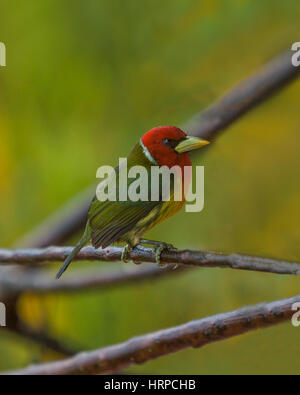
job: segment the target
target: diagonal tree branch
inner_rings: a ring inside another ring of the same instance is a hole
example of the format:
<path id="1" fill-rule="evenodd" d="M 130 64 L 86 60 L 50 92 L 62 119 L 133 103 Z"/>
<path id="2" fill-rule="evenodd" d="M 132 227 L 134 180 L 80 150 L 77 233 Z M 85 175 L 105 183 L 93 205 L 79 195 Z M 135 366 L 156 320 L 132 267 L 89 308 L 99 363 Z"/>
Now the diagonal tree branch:
<path id="1" fill-rule="evenodd" d="M 185 324 L 133 338 L 125 342 L 93 351 L 78 354 L 68 359 L 42 364 L 11 372 L 8 374 L 21 375 L 51 375 L 74 374 L 99 374 L 112 373 L 128 367 L 134 364 L 141 364 L 159 357 L 182 350 L 189 347 L 201 347 L 210 343 L 223 340 L 260 328 L 264 328 L 290 320 L 293 314 L 292 305 L 300 300 L 300 295 L 291 298 L 280 300 L 265 304 L 261 304 L 251 307 L 244 308 L 189 322 Z"/>
<path id="2" fill-rule="evenodd" d="M 250 110 L 255 106 L 259 104 L 295 78 L 299 76 L 300 72 L 300 67 L 294 67 L 291 62 L 293 52 L 289 50 L 283 53 L 266 64 L 254 74 L 234 87 L 227 93 L 217 101 L 194 117 L 186 126 L 190 134 L 211 140 L 215 138 L 223 130 L 232 123 Z"/>
<path id="3" fill-rule="evenodd" d="M 300 263 L 296 263 L 260 257 L 237 254 L 226 254 L 202 251 L 182 250 L 164 250 L 161 255 L 161 263 L 171 265 L 182 265 L 187 266 L 229 268 L 241 270 L 248 270 L 281 274 L 300 274 Z M 0 264 L 26 264 L 52 262 L 63 261 L 72 252 L 72 247 L 50 247 L 42 249 L 22 249 L 16 250 L 0 249 Z M 74 261 L 103 261 L 116 262 L 121 260 L 123 248 L 112 246 L 105 249 L 96 249 L 91 246 L 83 248 L 74 259 Z M 128 255 L 135 263 L 148 262 L 156 262 L 155 249 L 138 246 L 129 251 Z"/>
<path id="4" fill-rule="evenodd" d="M 31 247 L 45 247 L 54 244 L 62 244 L 78 231 L 83 228 L 86 222 L 87 214 L 89 205 L 95 192 L 96 187 L 94 184 L 78 194 L 47 218 L 35 228 L 26 234 L 16 242 L 16 246 Z"/>

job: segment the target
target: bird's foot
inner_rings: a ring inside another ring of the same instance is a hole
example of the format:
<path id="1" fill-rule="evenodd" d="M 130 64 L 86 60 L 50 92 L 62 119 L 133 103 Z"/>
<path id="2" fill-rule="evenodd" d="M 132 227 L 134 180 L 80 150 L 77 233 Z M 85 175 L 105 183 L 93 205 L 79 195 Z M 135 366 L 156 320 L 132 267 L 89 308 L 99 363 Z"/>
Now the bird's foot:
<path id="1" fill-rule="evenodd" d="M 127 263 L 133 261 L 133 263 L 137 264 L 137 265 L 142 263 L 137 261 L 136 261 L 129 257 L 130 250 L 135 248 L 136 247 L 129 244 L 126 244 L 122 252 L 121 256 L 121 260 L 125 263 Z"/>
<path id="2" fill-rule="evenodd" d="M 146 239 L 141 239 L 140 242 L 140 244 L 144 244 L 153 245 L 155 248 L 155 256 L 156 262 L 159 267 L 163 267 L 166 266 L 162 263 L 161 262 L 161 253 L 165 250 L 176 250 L 176 249 L 172 244 L 164 242 L 148 240 Z"/>

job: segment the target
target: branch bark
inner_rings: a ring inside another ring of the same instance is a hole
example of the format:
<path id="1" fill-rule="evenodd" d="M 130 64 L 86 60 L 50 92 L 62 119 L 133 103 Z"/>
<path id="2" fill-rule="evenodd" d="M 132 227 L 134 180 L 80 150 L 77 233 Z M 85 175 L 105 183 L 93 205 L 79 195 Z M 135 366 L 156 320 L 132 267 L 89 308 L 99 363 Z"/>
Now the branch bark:
<path id="1" fill-rule="evenodd" d="M 174 266 L 177 265 L 202 267 L 209 267 L 228 268 L 242 270 L 248 270 L 281 274 L 300 274 L 300 263 L 283 261 L 267 258 L 237 254 L 226 254 L 202 251 L 182 250 L 164 250 L 161 255 L 161 263 Z M 14 250 L 4 249 L 0 249 L 0 263 L 5 264 L 28 264 L 64 261 L 73 249 L 72 247 L 49 247 L 42 249 L 20 249 Z M 121 260 L 123 248 L 112 246 L 105 249 L 96 249 L 91 246 L 83 248 L 74 259 L 74 261 L 96 261 L 115 262 Z M 133 249 L 131 249 L 128 256 L 136 263 L 147 262 L 156 262 L 155 249 L 138 246 Z"/>
<path id="2" fill-rule="evenodd" d="M 134 364 L 141 364 L 159 357 L 182 350 L 189 347 L 201 347 L 207 344 L 242 334 L 255 329 L 263 328 L 290 320 L 294 312 L 292 308 L 293 303 L 300 301 L 300 295 L 291 298 L 280 300 L 265 304 L 261 304 L 189 322 L 185 324 L 137 337 L 125 342 L 90 352 L 81 353 L 73 357 L 55 362 L 42 364 L 11 372 L 8 374 L 21 375 L 51 375 L 74 374 L 103 374 L 112 373 L 128 367 Z"/>

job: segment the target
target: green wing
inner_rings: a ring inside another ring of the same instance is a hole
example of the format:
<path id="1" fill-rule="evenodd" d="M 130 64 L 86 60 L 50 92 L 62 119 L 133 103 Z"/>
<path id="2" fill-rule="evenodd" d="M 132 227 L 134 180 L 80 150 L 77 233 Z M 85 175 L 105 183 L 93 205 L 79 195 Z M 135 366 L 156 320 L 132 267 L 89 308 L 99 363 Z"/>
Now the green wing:
<path id="1" fill-rule="evenodd" d="M 96 196 L 92 202 L 90 207 L 88 216 L 91 233 L 92 243 L 95 248 L 101 247 L 104 248 L 114 242 L 120 240 L 123 235 L 134 229 L 137 223 L 148 216 L 151 211 L 155 208 L 162 205 L 163 201 L 151 201 L 150 197 L 151 185 L 151 178 L 148 176 L 148 201 L 141 201 L 133 202 L 129 200 L 125 201 L 99 201 Z M 128 157 L 128 169 L 134 165 L 142 165 L 150 172 L 152 164 L 146 157 L 139 143 L 138 142 L 131 152 Z M 118 184 L 120 172 L 119 167 L 115 167 L 117 195 L 118 197 Z M 130 184 L 133 180 L 128 180 L 128 188 Z M 156 214 L 159 215 L 159 209 Z M 161 188 L 161 179 L 160 186 Z"/>
<path id="2" fill-rule="evenodd" d="M 120 238 L 135 227 L 137 223 L 148 215 L 154 207 L 161 204 L 161 202 L 140 202 L 132 203 L 116 201 L 110 202 L 111 201 L 101 202 L 95 197 L 91 205 L 89 212 L 89 223 L 91 230 L 91 237 L 93 246 L 97 248 L 101 247 L 104 248 L 116 241 L 120 240 Z"/>
<path id="3" fill-rule="evenodd" d="M 163 203 L 159 201 L 140 201 L 134 202 L 128 199 L 127 201 L 108 201 L 99 201 L 96 196 L 95 196 L 91 204 L 88 215 L 89 223 L 91 234 L 92 243 L 95 248 L 103 247 L 104 248 L 113 243 L 121 239 L 121 237 L 131 230 L 133 230 L 138 222 L 148 216 L 149 213 L 157 206 Z M 117 178 L 116 179 L 116 198 L 118 198 L 119 188 L 118 189 L 119 177 L 119 167 L 115 168 Z M 128 180 L 128 188 L 133 180 Z M 150 184 L 148 187 L 148 192 L 150 189 Z"/>

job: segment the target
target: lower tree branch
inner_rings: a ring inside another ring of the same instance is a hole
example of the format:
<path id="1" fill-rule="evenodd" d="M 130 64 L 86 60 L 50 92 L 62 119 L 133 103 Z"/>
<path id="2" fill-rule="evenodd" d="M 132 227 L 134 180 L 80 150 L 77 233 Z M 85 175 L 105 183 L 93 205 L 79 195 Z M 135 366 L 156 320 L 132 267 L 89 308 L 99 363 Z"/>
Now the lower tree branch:
<path id="1" fill-rule="evenodd" d="M 85 270 L 76 270 L 68 275 L 63 277 L 58 282 L 54 277 L 47 272 L 42 271 L 38 269 L 31 269 L 24 272 L 14 272 L 14 276 L 8 275 L 3 275 L 0 279 L 0 301 L 10 296 L 24 292 L 45 293 L 64 293 L 90 291 L 95 289 L 100 290 L 106 289 L 117 286 L 147 281 L 157 278 L 178 274 L 183 271 L 187 272 L 187 268 L 181 267 L 174 270 L 172 265 L 164 268 L 160 268 L 155 266 L 135 267 L 132 265 L 123 265 L 122 268 L 110 268 L 106 270 L 93 270 L 93 272 Z"/>
<path id="2" fill-rule="evenodd" d="M 182 350 L 189 347 L 201 347 L 207 344 L 242 334 L 254 329 L 263 328 L 290 320 L 294 312 L 292 308 L 293 303 L 300 302 L 300 294 L 294 297 L 240 309 L 193 321 L 181 325 L 134 338 L 126 342 L 103 348 L 90 352 L 81 353 L 71 358 L 29 367 L 25 369 L 9 372 L 9 374 L 22 375 L 46 375 L 79 374 L 97 374 L 112 373 L 128 367 L 134 364 L 141 364 L 159 357 Z"/>

